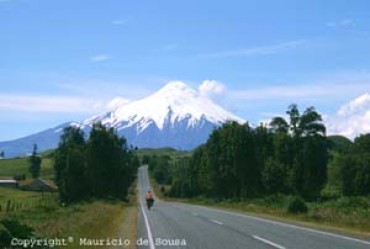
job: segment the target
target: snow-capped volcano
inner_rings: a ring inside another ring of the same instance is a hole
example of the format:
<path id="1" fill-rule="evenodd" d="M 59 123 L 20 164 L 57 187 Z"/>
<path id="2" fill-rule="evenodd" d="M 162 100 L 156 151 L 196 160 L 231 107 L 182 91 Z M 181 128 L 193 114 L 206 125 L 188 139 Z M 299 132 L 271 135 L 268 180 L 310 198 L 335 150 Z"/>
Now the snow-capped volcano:
<path id="1" fill-rule="evenodd" d="M 0 150 L 8 151 L 7 155 L 17 155 L 24 154 L 31 151 L 33 143 L 37 143 L 40 150 L 48 149 L 57 147 L 59 139 L 64 127 L 71 125 L 77 126 L 81 128 L 88 134 L 93 124 L 97 122 L 100 122 L 108 127 L 112 127 L 116 129 L 119 135 L 126 137 L 129 144 L 140 147 L 150 147 L 154 148 L 165 147 L 171 147 L 183 149 L 192 149 L 205 142 L 213 129 L 230 119 L 244 124 L 244 120 L 228 112 L 200 93 L 181 82 L 175 81 L 167 84 L 161 89 L 148 97 L 135 101 L 130 102 L 106 113 L 92 117 L 81 122 L 74 122 L 66 123 L 54 128 L 27 137 L 12 141 L 0 143 Z"/>
<path id="2" fill-rule="evenodd" d="M 245 121 L 226 111 L 214 103 L 209 99 L 202 96 L 197 92 L 182 82 L 177 81 L 169 83 L 157 92 L 148 97 L 122 106 L 103 115 L 93 117 L 82 122 L 82 126 L 90 126 L 96 122 L 101 122 L 105 125 L 116 128 L 120 131 L 133 126 L 137 127 L 137 132 L 141 133 L 152 124 L 156 126 L 160 131 L 167 127 L 175 127 L 176 123 L 185 122 L 187 128 L 193 128 L 199 124 L 202 120 L 206 120 L 218 126 L 228 120 L 235 120 L 239 122 Z"/>

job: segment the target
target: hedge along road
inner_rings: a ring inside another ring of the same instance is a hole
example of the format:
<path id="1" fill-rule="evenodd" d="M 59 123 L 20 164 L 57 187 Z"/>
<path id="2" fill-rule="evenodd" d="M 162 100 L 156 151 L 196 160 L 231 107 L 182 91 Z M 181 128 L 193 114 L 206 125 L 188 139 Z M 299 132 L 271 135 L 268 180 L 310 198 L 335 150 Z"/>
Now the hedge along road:
<path id="1" fill-rule="evenodd" d="M 156 199 L 153 210 L 148 211 L 146 206 L 145 195 L 150 188 L 148 177 L 148 166 L 139 167 L 138 180 L 140 199 L 140 205 L 138 233 L 139 243 L 138 248 L 160 249 L 165 248 L 208 249 L 225 249 L 229 248 L 238 249 L 244 249 L 248 248 L 255 249 L 327 249 L 361 249 L 370 248 L 370 241 L 362 240 L 341 235 L 270 220 L 237 213 L 193 205 L 167 202 Z"/>

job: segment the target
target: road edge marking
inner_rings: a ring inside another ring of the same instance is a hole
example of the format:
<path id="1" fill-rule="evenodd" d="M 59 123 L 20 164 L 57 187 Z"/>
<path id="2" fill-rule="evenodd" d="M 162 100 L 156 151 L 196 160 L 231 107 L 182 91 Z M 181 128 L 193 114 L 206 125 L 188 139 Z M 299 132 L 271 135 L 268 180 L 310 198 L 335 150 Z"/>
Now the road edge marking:
<path id="1" fill-rule="evenodd" d="M 260 237 L 256 235 L 251 236 L 255 239 L 260 241 L 264 243 L 272 246 L 279 249 L 286 249 L 286 247 L 280 245 L 266 239 Z"/>
<path id="2" fill-rule="evenodd" d="M 235 216 L 247 218 L 267 223 L 274 224 L 291 228 L 298 229 L 309 232 L 324 235 L 338 238 L 363 244 L 370 245 L 370 241 L 363 240 L 346 236 L 328 232 L 326 232 L 314 229 L 291 224 L 288 224 L 281 222 L 270 220 L 266 218 L 257 217 L 249 215 L 247 215 L 239 213 L 235 213 L 217 209 L 213 208 L 196 205 L 191 205 L 200 208 L 212 210 L 216 212 L 223 213 Z"/>
<path id="3" fill-rule="evenodd" d="M 211 219 L 210 221 L 214 223 L 219 225 L 223 225 L 223 223 L 217 220 Z"/>
<path id="4" fill-rule="evenodd" d="M 141 202 L 141 207 L 145 223 L 147 230 L 149 242 L 150 249 L 155 249 L 154 241 L 153 238 L 149 223 L 148 218 L 144 210 L 144 207 L 142 203 Z"/>

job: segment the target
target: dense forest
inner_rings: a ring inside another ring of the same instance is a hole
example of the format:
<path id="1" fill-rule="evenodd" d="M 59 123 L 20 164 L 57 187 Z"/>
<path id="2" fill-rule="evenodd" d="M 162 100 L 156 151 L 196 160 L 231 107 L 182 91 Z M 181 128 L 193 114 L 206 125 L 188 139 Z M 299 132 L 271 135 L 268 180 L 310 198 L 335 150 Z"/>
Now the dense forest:
<path id="1" fill-rule="evenodd" d="M 61 200 L 66 203 L 74 202 L 91 198 L 117 198 L 124 199 L 127 195 L 128 188 L 134 181 L 139 164 L 139 160 L 135 154 L 133 148 L 128 147 L 126 139 L 118 136 L 113 128 L 107 128 L 100 123 L 93 125 L 92 130 L 86 142 L 83 131 L 76 127 L 69 126 L 65 129 L 58 147 L 55 154 L 55 178 L 59 191 Z"/>
<path id="2" fill-rule="evenodd" d="M 334 198 L 345 195 L 370 195 L 370 135 L 362 135 L 354 140 L 354 143 L 339 136 L 331 138 L 326 137 L 326 128 L 323 123 L 321 115 L 312 107 L 306 109 L 302 114 L 294 103 L 287 110 L 287 120 L 282 117 L 275 117 L 268 126 L 261 125 L 255 128 L 250 127 L 249 124 L 239 124 L 235 122 L 229 122 L 214 130 L 206 143 L 195 150 L 191 156 L 173 159 L 165 156 L 149 158 L 149 167 L 155 179 L 161 184 L 171 184 L 169 195 L 176 197 L 194 197 L 201 196 L 218 200 L 230 199 L 237 200 L 281 194 L 299 196 L 310 201 L 328 198 Z"/>

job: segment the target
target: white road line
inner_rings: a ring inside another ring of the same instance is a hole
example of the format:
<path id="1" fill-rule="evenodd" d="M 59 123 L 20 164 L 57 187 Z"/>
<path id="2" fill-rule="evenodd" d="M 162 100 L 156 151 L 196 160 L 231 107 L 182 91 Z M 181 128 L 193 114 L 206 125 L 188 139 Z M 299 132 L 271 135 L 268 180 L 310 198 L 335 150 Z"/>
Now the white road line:
<path id="1" fill-rule="evenodd" d="M 150 249 L 155 249 L 153 238 L 149 223 L 147 216 L 144 210 L 143 204 L 141 204 L 141 207 L 145 223 L 147 230 L 149 242 Z"/>
<path id="2" fill-rule="evenodd" d="M 363 244 L 370 245 L 370 241 L 367 241 L 359 239 L 349 237 L 341 235 L 328 232 L 324 232 L 322 231 L 309 228 L 302 227 L 294 225 L 284 223 L 265 219 L 263 218 L 256 217 L 247 215 L 220 210 L 201 206 L 196 206 L 199 208 L 205 209 L 212 210 L 216 212 L 222 213 L 245 218 L 252 219 L 262 222 L 279 225 L 282 226 L 305 231 L 318 234 L 334 237 L 359 243 Z"/>
<path id="3" fill-rule="evenodd" d="M 212 222 L 219 225 L 223 225 L 223 223 L 219 221 L 215 220 L 209 220 Z"/>
<path id="4" fill-rule="evenodd" d="M 279 249 L 286 249 L 285 247 L 278 244 L 272 242 L 266 239 L 260 237 L 256 235 L 251 236 L 255 239 L 256 239 L 262 242 L 272 246 Z"/>

